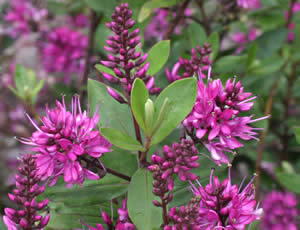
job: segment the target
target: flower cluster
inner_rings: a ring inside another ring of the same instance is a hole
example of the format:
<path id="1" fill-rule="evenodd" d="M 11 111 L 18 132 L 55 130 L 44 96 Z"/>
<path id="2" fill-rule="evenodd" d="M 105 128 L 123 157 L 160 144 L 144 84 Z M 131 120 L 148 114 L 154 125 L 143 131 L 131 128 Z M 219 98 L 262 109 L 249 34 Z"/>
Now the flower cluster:
<path id="1" fill-rule="evenodd" d="M 199 73 L 201 77 L 205 78 L 206 76 L 203 71 L 208 71 L 210 66 L 212 63 L 209 56 L 212 51 L 211 46 L 210 44 L 204 44 L 202 48 L 199 45 L 195 50 L 194 47 L 191 51 L 191 60 L 187 59 L 184 59 L 180 57 L 178 62 L 173 66 L 172 71 L 168 69 L 166 69 L 166 75 L 169 82 L 171 83 L 177 80 L 179 80 L 183 78 L 191 77 L 195 74 Z M 183 72 L 182 77 L 180 74 L 181 69 Z"/>
<path id="2" fill-rule="evenodd" d="M 297 209 L 297 199 L 295 195 L 291 193 L 285 192 L 273 191 L 267 195 L 263 202 L 264 216 L 262 223 L 262 230 L 276 230 L 282 229 L 297 230 L 298 222 L 297 217 L 299 216 L 299 212 Z"/>
<path id="3" fill-rule="evenodd" d="M 247 9 L 258 9 L 262 7 L 261 2 L 260 0 L 237 0 L 237 3 L 240 8 Z"/>
<path id="4" fill-rule="evenodd" d="M 104 78 L 113 83 L 120 83 L 124 91 L 128 94 L 130 94 L 133 82 L 137 78 L 141 78 L 145 82 L 146 86 L 150 93 L 155 94 L 160 92 L 160 88 L 156 87 L 155 86 L 154 78 L 146 73 L 149 68 L 149 62 L 146 62 L 148 55 L 147 53 L 142 56 L 142 53 L 136 50 L 140 42 L 139 29 L 129 32 L 130 29 L 134 26 L 135 22 L 132 18 L 132 10 L 130 10 L 127 3 L 122 3 L 121 5 L 116 7 L 112 17 L 113 21 L 105 25 L 113 31 L 114 35 L 108 37 L 107 44 L 104 48 L 112 54 L 107 54 L 108 61 L 101 61 L 101 63 L 107 67 L 112 69 L 117 77 L 114 76 L 108 73 L 103 73 Z M 114 95 L 119 95 L 114 90 Z M 119 98 L 113 97 L 117 100 Z"/>
<path id="5" fill-rule="evenodd" d="M 161 156 L 153 154 L 151 160 L 153 165 L 149 166 L 149 171 L 153 171 L 158 167 L 162 173 L 161 178 L 167 181 L 169 191 L 173 190 L 174 184 L 173 174 L 178 174 L 180 180 L 184 181 L 191 180 L 196 180 L 197 176 L 190 172 L 191 169 L 199 167 L 199 163 L 195 162 L 199 159 L 198 152 L 192 140 L 182 139 L 180 143 L 173 143 L 172 147 L 165 145 L 163 150 L 165 155 Z"/>
<path id="6" fill-rule="evenodd" d="M 184 229 L 195 230 L 199 230 L 203 229 L 201 225 L 198 225 L 199 213 L 199 203 L 201 199 L 200 197 L 193 197 L 186 206 L 181 206 L 180 208 L 172 207 L 169 213 L 169 218 L 172 222 L 172 225 L 165 226 L 163 230 L 171 230 Z"/>
<path id="7" fill-rule="evenodd" d="M 175 18 L 176 16 L 176 12 L 171 13 L 170 17 L 169 18 L 170 10 L 171 9 L 161 8 L 159 9 L 155 9 L 153 13 L 153 16 L 151 20 L 147 26 L 144 34 L 145 40 L 151 41 L 153 39 L 159 40 L 163 40 L 163 37 L 166 32 L 167 31 L 170 24 L 170 20 L 167 19 L 170 18 Z M 175 28 L 174 33 L 176 34 L 180 34 L 182 29 L 189 22 L 183 18 Z M 186 8 L 183 15 L 187 17 L 192 15 L 192 11 L 190 8 Z"/>
<path id="8" fill-rule="evenodd" d="M 201 141 L 209 151 L 214 161 L 219 165 L 222 163 L 230 163 L 229 158 L 224 153 L 224 151 L 231 152 L 235 149 L 242 147 L 242 143 L 238 141 L 237 137 L 243 140 L 257 139 L 255 130 L 259 130 L 261 128 L 254 128 L 248 125 L 250 124 L 268 117 L 264 117 L 252 120 L 252 116 L 239 116 L 241 112 L 248 111 L 253 107 L 254 103 L 253 101 L 257 96 L 251 97 L 251 93 L 245 91 L 240 82 L 235 83 L 236 80 L 228 79 L 224 88 L 220 79 L 211 81 L 209 79 L 206 86 L 201 78 L 198 83 L 198 92 L 196 101 L 194 107 L 191 112 L 186 118 L 183 123 L 189 134 L 196 139 Z M 196 131 L 194 135 L 194 130 Z"/>
<path id="9" fill-rule="evenodd" d="M 84 59 L 85 51 L 88 44 L 88 39 L 86 35 L 84 35 L 77 31 L 69 29 L 68 27 L 60 27 L 50 31 L 47 35 L 47 43 L 42 44 L 41 53 L 43 64 L 46 71 L 50 73 L 65 73 L 65 81 L 70 81 L 69 76 L 72 73 L 78 73 L 82 72 L 85 64 Z"/>
<path id="10" fill-rule="evenodd" d="M 81 160 L 86 164 L 94 163 L 99 165 L 98 158 L 110 151 L 111 144 L 101 136 L 99 132 L 96 128 L 99 118 L 97 110 L 92 118 L 89 118 L 86 111 L 82 112 L 78 96 L 72 99 L 72 111 L 67 111 L 64 99 L 61 104 L 58 100 L 56 103 L 58 107 L 52 110 L 48 109 L 46 110 L 47 115 L 41 118 L 43 124 L 40 128 L 30 119 L 37 131 L 33 133 L 30 139 L 23 138 L 21 141 L 26 144 L 34 146 L 34 151 L 38 152 L 36 161 L 38 168 L 38 175 L 42 175 L 44 180 L 49 177 L 52 177 L 51 185 L 55 184 L 56 181 L 60 175 L 64 175 L 64 180 L 68 185 L 77 184 L 82 184 L 85 178 L 96 180 L 100 178 L 98 175 L 82 165 Z"/>
<path id="11" fill-rule="evenodd" d="M 37 169 L 35 159 L 32 155 L 24 155 L 22 159 L 22 165 L 18 169 L 19 174 L 16 175 L 16 189 L 12 190 L 14 194 L 8 194 L 10 199 L 21 207 L 19 210 L 17 210 L 10 208 L 5 208 L 5 214 L 3 218 L 4 223 L 8 228 L 8 230 L 17 230 L 21 228 L 25 230 L 34 229 L 42 229 L 48 224 L 50 217 L 49 213 L 45 216 L 39 215 L 38 212 L 42 212 L 46 210 L 49 200 L 47 199 L 40 202 L 35 201 L 37 196 L 44 192 L 45 188 L 44 186 L 39 186 L 40 178 L 39 174 L 37 173 Z"/>
<path id="12" fill-rule="evenodd" d="M 254 188 L 252 182 L 254 178 L 248 183 L 243 190 L 241 190 L 242 184 L 240 187 L 231 184 L 230 167 L 229 170 L 229 177 L 221 183 L 217 177 L 213 175 L 214 170 L 212 170 L 210 178 L 210 183 L 204 187 L 198 182 L 199 186 L 198 188 L 192 184 L 192 190 L 195 196 L 200 198 L 198 214 L 199 214 L 198 218 L 194 221 L 200 228 L 198 229 L 215 229 L 238 230 L 246 229 L 244 228 L 255 220 L 259 220 L 262 214 L 262 209 L 257 209 L 254 192 Z"/>
<path id="13" fill-rule="evenodd" d="M 131 222 L 131 220 L 130 220 L 127 208 L 127 199 L 124 199 L 122 203 L 122 207 L 118 209 L 118 218 L 116 224 L 114 225 L 112 220 L 111 218 L 106 212 L 102 211 L 102 213 L 101 213 L 103 221 L 104 221 L 108 228 L 106 229 L 124 230 L 134 230 L 137 228 Z M 105 228 L 100 224 L 95 225 L 97 226 L 96 228 L 85 224 L 88 228 L 89 226 L 89 230 L 104 230 Z"/>
<path id="14" fill-rule="evenodd" d="M 236 51 L 236 53 L 241 53 L 245 48 L 247 44 L 248 43 L 255 40 L 258 36 L 259 32 L 256 28 L 252 28 L 247 32 L 249 33 L 238 32 L 233 35 L 231 39 L 238 45 L 238 47 Z"/>
<path id="15" fill-rule="evenodd" d="M 11 29 L 9 29 L 8 34 L 14 38 L 20 35 L 26 34 L 32 31 L 35 32 L 39 30 L 39 27 L 43 19 L 47 17 L 48 13 L 46 9 L 41 9 L 41 10 L 34 7 L 29 1 L 25 0 L 10 0 L 11 8 L 7 13 L 5 16 L 5 21 L 13 25 Z"/>

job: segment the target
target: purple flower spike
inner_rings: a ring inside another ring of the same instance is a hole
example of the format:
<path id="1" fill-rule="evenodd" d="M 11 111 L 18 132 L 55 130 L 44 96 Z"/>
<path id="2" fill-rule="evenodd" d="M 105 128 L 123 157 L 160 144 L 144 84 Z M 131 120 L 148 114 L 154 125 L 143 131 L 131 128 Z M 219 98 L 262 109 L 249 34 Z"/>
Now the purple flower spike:
<path id="1" fill-rule="evenodd" d="M 263 202 L 264 216 L 262 223 L 262 230 L 277 230 L 282 229 L 297 230 L 299 222 L 298 223 L 299 211 L 297 208 L 297 199 L 295 195 L 291 193 L 286 192 L 273 191 L 267 195 Z"/>
<path id="2" fill-rule="evenodd" d="M 48 223 L 51 215 L 42 216 L 37 213 L 40 212 L 46 212 L 49 200 L 47 199 L 43 201 L 39 202 L 35 201 L 37 196 L 44 192 L 45 187 L 37 185 L 39 184 L 41 178 L 38 174 L 35 157 L 31 155 L 24 155 L 22 158 L 22 165 L 18 169 L 18 173 L 16 176 L 16 189 L 12 190 L 14 194 L 9 194 L 9 198 L 21 208 L 17 210 L 10 208 L 5 208 L 5 214 L 3 220 L 8 229 L 9 230 L 17 230 L 21 228 L 25 230 L 30 229 L 43 229 Z"/>
<path id="3" fill-rule="evenodd" d="M 253 184 L 252 184 L 254 177 L 243 190 L 236 185 L 231 185 L 230 167 L 229 170 L 229 178 L 225 180 L 221 183 L 217 177 L 212 175 L 214 170 L 212 170 L 210 178 L 210 183 L 204 187 L 198 182 L 199 188 L 192 184 L 192 190 L 195 196 L 186 207 L 184 206 L 177 208 L 172 208 L 169 214 L 169 216 L 173 223 L 173 226 L 166 226 L 165 230 L 181 229 L 202 230 L 215 229 L 238 230 L 245 229 L 246 226 L 256 220 L 260 219 L 262 214 L 262 209 L 257 209 L 256 204 Z"/>
<path id="4" fill-rule="evenodd" d="M 38 174 L 44 179 L 51 177 L 52 180 L 50 185 L 54 185 L 59 176 L 64 176 L 64 180 L 68 185 L 77 184 L 82 184 L 86 178 L 93 180 L 99 179 L 99 176 L 95 173 L 84 167 L 81 163 L 82 161 L 89 162 L 97 162 L 99 157 L 110 151 L 111 144 L 102 136 L 96 128 L 99 118 L 98 112 L 96 111 L 93 117 L 89 118 L 87 112 L 81 110 L 79 99 L 80 98 L 75 96 L 72 100 L 72 111 L 67 111 L 64 99 L 62 103 L 58 101 L 56 103 L 58 107 L 52 110 L 47 108 L 46 112 L 46 116 L 41 118 L 43 125 L 39 127 L 29 118 L 37 131 L 33 133 L 30 139 L 21 138 L 21 142 L 30 145 L 34 146 L 33 150 L 38 152 L 36 161 L 38 168 Z"/>
<path id="5" fill-rule="evenodd" d="M 113 89 L 109 87 L 107 87 L 107 90 L 110 95 L 117 101 L 122 104 L 125 103 L 127 103 L 123 97 Z"/>
<path id="6" fill-rule="evenodd" d="M 241 86 L 241 82 L 229 79 L 228 80 L 224 88 L 220 79 L 209 81 L 206 86 L 200 77 L 198 84 L 198 95 L 194 107 L 191 112 L 186 118 L 183 123 L 189 134 L 195 139 L 199 139 L 209 151 L 213 160 L 219 165 L 223 163 L 229 164 L 229 159 L 224 152 L 232 152 L 236 149 L 242 147 L 243 145 L 237 138 L 244 140 L 256 139 L 257 132 L 255 132 L 261 128 L 254 128 L 250 126 L 251 123 L 268 118 L 268 116 L 252 120 L 252 116 L 241 117 L 239 113 L 251 110 L 254 104 L 253 100 L 257 97 L 251 97 L 251 93 L 244 92 L 244 87 Z"/>
<path id="7" fill-rule="evenodd" d="M 192 140 L 182 139 L 180 143 L 173 143 L 172 147 L 164 146 L 164 156 L 159 156 L 154 154 L 151 159 L 152 163 L 148 168 L 153 174 L 154 181 L 153 184 L 153 194 L 160 197 L 167 203 L 171 201 L 173 197 L 171 193 L 167 194 L 168 192 L 173 190 L 174 184 L 173 174 L 177 174 L 182 181 L 191 180 L 196 180 L 197 176 L 188 171 L 199 166 L 199 162 L 198 164 L 197 161 L 199 157 L 197 156 L 198 152 Z M 156 201 L 153 203 L 157 206 L 162 205 Z"/>
<path id="8" fill-rule="evenodd" d="M 108 61 L 101 61 L 102 64 L 109 68 L 113 70 L 116 75 L 121 79 L 121 85 L 123 89 L 126 93 L 130 95 L 131 90 L 133 83 L 136 78 L 139 78 L 143 80 L 147 86 L 148 89 L 151 94 L 158 94 L 161 90 L 155 86 L 154 78 L 147 74 L 149 67 L 149 62 L 145 62 L 147 61 L 148 54 L 145 54 L 142 56 L 141 52 L 137 52 L 136 50 L 140 43 L 139 29 L 135 29 L 131 33 L 130 30 L 134 25 L 136 23 L 132 19 L 132 10 L 129 9 L 129 5 L 121 2 L 121 5 L 116 7 L 114 12 L 112 16 L 112 22 L 105 24 L 109 29 L 113 31 L 114 35 L 108 37 L 107 44 L 104 48 L 110 53 L 107 56 Z M 111 76 L 104 72 L 103 76 L 111 82 L 114 83 L 120 83 L 119 81 L 115 81 Z"/>
<path id="9" fill-rule="evenodd" d="M 169 82 L 171 83 L 177 80 L 184 78 L 192 77 L 195 74 L 199 74 L 201 78 L 206 78 L 207 75 L 203 74 L 206 73 L 210 68 L 210 64 L 211 66 L 212 62 L 209 57 L 209 56 L 212 51 L 211 47 L 210 49 L 210 44 L 204 44 L 202 48 L 198 46 L 196 49 L 192 49 L 191 52 L 191 60 L 185 59 L 184 59 L 180 57 L 179 60 L 174 66 L 172 70 L 166 69 L 166 75 Z M 183 72 L 182 76 L 178 74 L 181 68 Z"/>

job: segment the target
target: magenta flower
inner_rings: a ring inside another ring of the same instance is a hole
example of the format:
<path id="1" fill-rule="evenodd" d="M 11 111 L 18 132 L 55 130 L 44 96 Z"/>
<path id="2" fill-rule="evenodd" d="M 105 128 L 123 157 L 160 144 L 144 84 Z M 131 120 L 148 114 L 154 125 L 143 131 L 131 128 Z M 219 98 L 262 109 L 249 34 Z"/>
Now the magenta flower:
<path id="1" fill-rule="evenodd" d="M 18 169 L 18 173 L 16 176 L 16 189 L 13 190 L 13 194 L 8 194 L 10 200 L 11 200 L 19 206 L 19 209 L 17 210 L 10 208 L 5 208 L 4 213 L 3 220 L 8 229 L 8 230 L 29 229 L 42 229 L 48 224 L 50 217 L 49 213 L 44 216 L 37 213 L 40 212 L 45 212 L 49 201 L 48 199 L 39 202 L 35 201 L 37 196 L 44 192 L 45 188 L 44 186 L 39 186 L 38 184 L 40 181 L 40 176 L 38 175 L 34 156 L 30 155 L 24 155 L 22 158 L 22 165 Z"/>
<path id="2" fill-rule="evenodd" d="M 258 9 L 262 7 L 261 2 L 260 0 L 237 0 L 237 3 L 240 8 L 249 9 Z"/>
<path id="3" fill-rule="evenodd" d="M 136 51 L 140 44 L 139 28 L 129 32 L 135 24 L 135 22 L 132 18 L 132 11 L 127 3 L 121 3 L 121 5 L 116 7 L 112 17 L 113 21 L 106 24 L 109 29 L 113 31 L 114 36 L 109 36 L 106 42 L 107 46 L 103 47 L 111 54 L 107 54 L 107 61 L 101 61 L 102 64 L 114 71 L 116 77 L 108 73 L 102 73 L 103 77 L 110 82 L 116 84 L 120 84 L 124 92 L 129 95 L 131 91 L 132 85 L 135 79 L 138 78 L 142 79 L 145 83 L 147 88 L 151 94 L 156 94 L 160 92 L 160 88 L 155 86 L 155 78 L 146 73 L 150 66 L 150 62 L 146 62 L 148 54 L 141 55 L 143 53 Z M 112 92 L 111 88 L 109 91 Z"/>
<path id="4" fill-rule="evenodd" d="M 222 163 L 230 163 L 229 159 L 224 152 L 231 152 L 235 149 L 242 147 L 243 145 L 237 138 L 244 140 L 257 139 L 255 131 L 261 128 L 254 128 L 250 126 L 251 123 L 268 118 L 264 117 L 252 120 L 252 116 L 241 117 L 239 113 L 251 110 L 254 104 L 253 100 L 257 97 L 251 97 L 251 93 L 245 92 L 240 82 L 235 83 L 235 80 L 228 79 L 224 89 L 220 79 L 209 81 L 206 86 L 200 77 L 198 84 L 198 92 L 196 101 L 194 107 L 189 115 L 185 119 L 183 123 L 189 134 L 196 139 L 199 139 L 209 151 L 213 160 L 219 165 Z"/>
<path id="5" fill-rule="evenodd" d="M 297 208 L 297 199 L 295 195 L 291 193 L 287 192 L 273 191 L 267 194 L 263 202 L 264 215 L 262 223 L 262 230 L 283 230 L 281 229 L 297 230 L 299 222 L 298 223 L 299 211 Z"/>
<path id="6" fill-rule="evenodd" d="M 33 133 L 30 139 L 23 138 L 21 141 L 26 144 L 34 146 L 33 150 L 38 152 L 36 161 L 38 168 L 38 174 L 42 176 L 44 180 L 50 176 L 52 180 L 51 185 L 55 184 L 60 175 L 64 175 L 64 180 L 68 185 L 77 184 L 82 184 L 86 178 L 94 180 L 99 179 L 99 176 L 81 164 L 82 161 L 89 162 L 97 162 L 99 157 L 110 151 L 111 144 L 101 136 L 99 132 L 96 128 L 99 119 L 99 115 L 96 111 L 93 117 L 89 118 L 86 111 L 82 111 L 80 106 L 79 97 L 74 97 L 72 100 L 72 111 L 67 111 L 64 98 L 62 104 L 58 101 L 56 103 L 58 107 L 52 110 L 47 108 L 46 112 L 46 116 L 42 117 L 43 126 L 39 127 L 30 119 L 37 131 Z"/>
<path id="7" fill-rule="evenodd" d="M 254 28 L 252 28 L 247 32 L 249 33 L 238 32 L 233 35 L 231 39 L 238 45 L 238 50 L 237 48 L 236 53 L 241 53 L 245 48 L 247 44 L 248 43 L 255 40 L 258 37 L 259 33 L 258 29 Z"/>
<path id="8" fill-rule="evenodd" d="M 295 35 L 293 29 L 294 31 L 295 25 L 294 23 L 289 23 L 287 27 L 288 27 L 288 36 L 287 38 L 288 42 L 293 42 L 294 40 Z M 300 12 L 300 4 L 299 2 L 295 2 L 292 7 L 292 9 L 291 14 L 296 14 L 299 10 Z M 285 16 L 286 20 L 289 20 L 289 17 L 293 17 L 291 16 L 293 15 L 288 15 L 288 12 L 285 12 Z M 291 5 L 290 6 L 291 8 Z"/>
<path id="9" fill-rule="evenodd" d="M 214 170 L 212 170 L 210 178 L 210 183 L 204 187 L 198 182 L 199 188 L 192 184 L 192 190 L 195 196 L 199 197 L 200 203 L 199 201 L 198 217 L 194 219 L 194 223 L 198 225 L 200 230 L 213 229 L 240 230 L 244 230 L 246 226 L 256 220 L 260 219 L 262 214 L 262 209 L 257 209 L 256 204 L 253 183 L 252 185 L 253 178 L 245 188 L 241 190 L 242 184 L 240 187 L 231 184 L 230 167 L 229 170 L 229 177 L 221 183 L 217 177 L 213 175 Z M 174 219 L 174 215 L 170 217 Z"/>
<path id="10" fill-rule="evenodd" d="M 64 81 L 66 82 L 70 82 L 70 74 L 77 74 L 82 72 L 84 68 L 85 63 L 84 62 L 85 51 L 88 44 L 88 40 L 87 36 L 77 31 L 69 29 L 68 27 L 62 27 L 54 29 L 47 34 L 46 43 L 42 44 L 41 51 L 42 59 L 45 70 L 50 73 L 64 73 L 65 78 Z"/>
<path id="11" fill-rule="evenodd" d="M 7 13 L 5 16 L 5 21 L 11 24 L 12 24 L 12 28 L 8 31 L 9 35 L 15 38 L 17 36 L 26 34 L 32 31 L 36 31 L 39 29 L 39 25 L 42 21 L 42 20 L 46 18 L 48 13 L 46 9 L 38 9 L 33 6 L 32 6 L 30 2 L 26 0 L 11 0 L 10 3 L 11 4 L 11 8 Z"/>

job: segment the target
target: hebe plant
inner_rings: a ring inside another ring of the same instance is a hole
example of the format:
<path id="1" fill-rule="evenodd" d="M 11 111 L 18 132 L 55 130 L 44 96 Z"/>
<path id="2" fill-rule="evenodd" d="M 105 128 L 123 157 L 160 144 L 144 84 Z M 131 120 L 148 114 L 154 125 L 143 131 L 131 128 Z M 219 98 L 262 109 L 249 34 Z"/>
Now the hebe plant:
<path id="1" fill-rule="evenodd" d="M 156 86 L 154 75 L 160 71 L 168 59 L 170 48 L 170 40 L 164 40 L 155 44 L 149 52 L 143 54 L 139 28 L 134 28 L 135 22 L 132 18 L 133 13 L 127 3 L 121 3 L 112 14 L 112 21 L 105 24 L 112 32 L 106 42 L 107 57 L 95 66 L 101 73 L 103 82 L 90 79 L 88 85 L 89 110 L 83 110 L 79 97 L 74 95 L 69 108 L 63 97 L 61 102 L 57 100 L 55 109 L 46 108 L 45 115 L 35 120 L 27 116 L 35 129 L 30 138 L 20 138 L 20 142 L 31 146 L 34 154 L 22 156 L 22 164 L 16 177 L 16 189 L 8 197 L 20 207 L 15 209 L 6 208 L 3 220 L 9 230 L 22 229 L 86 229 L 99 230 L 106 229 L 129 230 L 133 229 L 146 230 L 156 229 L 173 230 L 205 230 L 214 229 L 241 230 L 262 217 L 262 210 L 256 201 L 253 183 L 254 177 L 246 184 L 236 185 L 231 180 L 231 163 L 239 148 L 243 147 L 244 143 L 257 138 L 257 131 L 261 129 L 253 127 L 252 123 L 269 117 L 254 118 L 246 112 L 251 111 L 256 98 L 242 86 L 242 82 L 233 77 L 224 82 L 214 72 L 215 46 L 209 42 L 217 39 L 214 33 L 202 47 L 198 46 L 191 50 L 191 57 L 179 57 L 172 70 L 165 70 L 169 85 L 163 89 Z M 20 94 L 22 87 L 18 84 L 13 91 L 23 100 L 35 101 L 35 88 L 31 96 Z M 16 75 L 21 78 L 31 74 L 19 66 Z M 221 181 L 217 173 L 228 170 L 228 176 Z M 34 77 L 34 87 L 39 88 L 41 83 L 37 84 Z M 210 154 L 202 154 L 203 150 Z M 237 1 L 242 5 L 247 3 Z M 210 178 L 206 184 L 205 178 Z"/>

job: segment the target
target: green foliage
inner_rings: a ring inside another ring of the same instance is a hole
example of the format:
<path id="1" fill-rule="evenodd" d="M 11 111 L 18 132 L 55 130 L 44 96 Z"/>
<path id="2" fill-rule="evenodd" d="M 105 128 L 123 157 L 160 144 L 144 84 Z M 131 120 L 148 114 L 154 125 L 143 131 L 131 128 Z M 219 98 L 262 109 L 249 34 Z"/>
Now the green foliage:
<path id="1" fill-rule="evenodd" d="M 215 60 L 218 54 L 219 50 L 220 43 L 220 39 L 218 34 L 217 32 L 213 32 L 208 38 L 206 42 L 210 44 L 211 44 L 212 52 L 210 56 L 211 60 Z"/>
<path id="2" fill-rule="evenodd" d="M 188 42 L 189 40 L 190 46 L 191 48 L 195 48 L 195 47 L 203 45 L 203 44 L 207 39 L 206 33 L 204 29 L 200 24 L 193 22 L 188 26 L 187 31 L 185 34 L 187 38 Z"/>
<path id="3" fill-rule="evenodd" d="M 131 94 L 131 105 L 132 111 L 137 122 L 144 132 L 145 132 L 145 104 L 149 97 L 149 94 L 147 89 L 143 81 L 142 80 L 137 78 L 134 82 Z"/>
<path id="4" fill-rule="evenodd" d="M 288 189 L 290 191 L 295 193 L 300 194 L 300 174 L 297 174 L 285 172 L 276 172 L 276 175 L 281 185 Z"/>
<path id="5" fill-rule="evenodd" d="M 150 65 L 149 69 L 147 73 L 152 76 L 153 75 L 155 74 L 164 66 L 168 59 L 170 51 L 170 41 L 168 40 L 164 40 L 157 43 L 149 50 L 148 55 L 148 60 L 150 64 Z"/>
<path id="6" fill-rule="evenodd" d="M 294 132 L 298 143 L 300 144 L 300 127 L 294 127 Z"/>
<path id="7" fill-rule="evenodd" d="M 101 132 L 104 137 L 110 142 L 114 145 L 123 149 L 133 151 L 145 151 L 145 148 L 136 140 L 132 137 L 124 133 L 112 128 L 101 128 Z"/>
<path id="8" fill-rule="evenodd" d="M 156 144 L 163 140 L 166 136 L 170 134 L 172 130 L 176 128 L 180 123 L 189 113 L 192 109 L 196 99 L 197 91 L 197 82 L 195 78 L 188 78 L 176 81 L 163 90 L 158 97 L 155 102 L 156 111 L 155 112 L 155 120 L 158 120 L 161 109 L 165 104 L 166 98 L 168 101 L 168 105 L 166 109 L 166 116 L 163 120 L 160 126 L 156 132 L 153 136 L 152 140 L 152 144 Z"/>
<path id="9" fill-rule="evenodd" d="M 152 202 L 155 198 L 152 192 L 153 187 L 151 182 L 153 181 L 151 172 L 141 167 L 132 178 L 131 182 L 128 189 L 128 202 L 127 204 L 130 217 L 136 226 L 140 230 L 149 230 L 158 229 L 162 222 L 162 209 L 154 206 Z"/>
<path id="10" fill-rule="evenodd" d="M 110 18 L 112 13 L 113 13 L 114 9 L 114 8 L 117 4 L 117 1 L 113 0 L 85 0 L 85 2 L 89 8 L 93 9 L 94 10 L 99 12 L 103 12 L 106 16 Z"/>
<path id="11" fill-rule="evenodd" d="M 91 111 L 95 112 L 98 106 L 100 105 L 99 112 L 100 117 L 99 122 L 99 127 L 107 127 L 114 128 L 123 132 L 133 137 L 134 133 L 133 126 L 133 122 L 130 108 L 125 104 L 120 104 L 109 95 L 106 89 L 107 86 L 100 82 L 93 80 L 89 79 L 88 84 L 88 93 Z"/>
<path id="12" fill-rule="evenodd" d="M 145 3 L 140 10 L 138 17 L 138 22 L 142 22 L 148 18 L 151 14 L 154 9 L 159 8 L 163 8 L 172 6 L 180 3 L 183 0 L 150 0 Z"/>
<path id="13" fill-rule="evenodd" d="M 15 70 L 15 74 L 14 78 L 16 86 L 16 88 L 10 87 L 12 86 L 9 87 L 12 92 L 22 100 L 26 103 L 34 105 L 36 102 L 38 93 L 39 93 L 42 88 L 44 84 L 44 80 L 42 80 L 38 81 L 35 73 L 31 70 L 27 69 L 21 65 L 17 65 Z"/>

